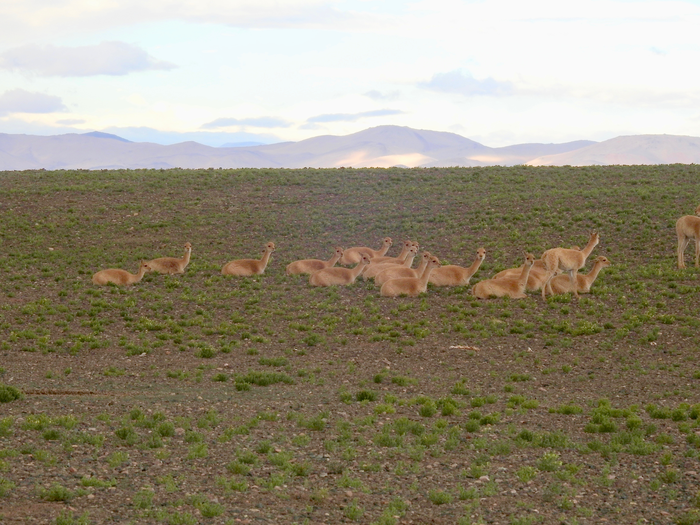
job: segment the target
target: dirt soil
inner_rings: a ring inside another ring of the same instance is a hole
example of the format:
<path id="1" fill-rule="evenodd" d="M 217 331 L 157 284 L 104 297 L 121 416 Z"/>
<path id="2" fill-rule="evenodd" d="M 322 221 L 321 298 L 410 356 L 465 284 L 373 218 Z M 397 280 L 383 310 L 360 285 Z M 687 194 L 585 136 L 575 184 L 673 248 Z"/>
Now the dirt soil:
<path id="1" fill-rule="evenodd" d="M 574 221 L 576 234 L 559 234 L 544 211 L 532 212 L 524 199 L 508 197 L 507 186 L 521 184 L 516 168 L 496 173 L 507 182 L 470 180 L 473 196 L 452 190 L 446 203 L 419 189 L 427 173 L 407 170 L 399 177 L 378 169 L 378 186 L 363 188 L 365 173 L 343 182 L 335 169 L 324 177 L 310 169 L 307 181 L 291 171 L 283 181 L 243 173 L 215 180 L 180 172 L 170 183 L 157 171 L 134 174 L 107 172 L 101 181 L 81 172 L 62 174 L 5 174 L 1 207 L 4 254 L 0 260 L 0 383 L 19 389 L 22 399 L 0 404 L 0 523 L 251 523 L 366 524 L 700 523 L 700 458 L 699 270 L 676 270 L 672 222 L 676 212 L 634 226 L 623 217 L 638 205 L 637 184 L 621 195 L 596 196 L 599 208 Z M 604 240 L 593 255 L 606 254 L 615 264 L 601 273 L 595 292 L 577 301 L 568 296 L 543 302 L 536 292 L 523 300 L 474 300 L 467 287 L 433 288 L 419 298 L 382 299 L 371 281 L 330 289 L 310 288 L 306 278 L 284 275 L 285 264 L 302 257 L 330 258 L 333 245 L 378 244 L 387 231 L 396 239 L 413 237 L 447 262 L 468 266 L 482 244 L 489 255 L 471 284 L 519 261 L 523 248 L 540 251 L 553 243 L 584 244 L 589 230 L 598 227 Z M 110 266 L 136 271 L 139 259 L 180 254 L 185 240 L 194 244 L 192 261 L 182 276 L 153 275 L 130 288 L 94 287 L 91 273 Z M 242 279 L 221 277 L 219 266 L 235 257 L 257 257 L 268 239 L 278 245 L 265 275 Z M 390 225 L 374 210 L 366 224 L 355 222 L 354 213 L 373 199 L 389 199 Z M 653 172 L 616 172 L 618 181 L 645 179 L 650 189 L 667 184 Z M 549 205 L 565 214 L 568 203 L 593 198 L 565 188 Z M 542 168 L 540 192 L 569 175 Z M 154 186 L 143 194 L 131 193 L 135 177 Z M 531 229 L 512 236 L 512 222 L 525 218 Z M 650 260 L 641 248 L 638 236 L 657 252 Z M 493 214 L 483 212 L 510 200 L 512 204 Z M 333 217 L 326 209 L 342 206 L 343 215 Z M 452 176 L 469 178 L 474 171 L 462 170 Z M 434 170 L 437 179 L 453 172 Z"/>

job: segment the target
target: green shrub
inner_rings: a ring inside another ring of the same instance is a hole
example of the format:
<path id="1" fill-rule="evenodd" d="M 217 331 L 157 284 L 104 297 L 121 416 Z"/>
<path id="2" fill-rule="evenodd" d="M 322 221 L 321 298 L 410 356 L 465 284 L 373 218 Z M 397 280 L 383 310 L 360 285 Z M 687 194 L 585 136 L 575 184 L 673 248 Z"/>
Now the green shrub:
<path id="1" fill-rule="evenodd" d="M 12 386 L 0 383 L 0 403 L 5 403 L 14 401 L 23 398 L 22 393 L 16 388 Z"/>

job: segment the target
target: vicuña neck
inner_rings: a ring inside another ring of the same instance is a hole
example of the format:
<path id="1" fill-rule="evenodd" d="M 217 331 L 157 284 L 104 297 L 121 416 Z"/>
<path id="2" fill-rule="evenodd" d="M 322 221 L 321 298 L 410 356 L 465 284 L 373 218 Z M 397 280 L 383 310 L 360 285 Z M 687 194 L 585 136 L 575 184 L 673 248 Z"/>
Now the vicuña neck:
<path id="1" fill-rule="evenodd" d="M 479 257 L 476 258 L 476 259 L 468 269 L 469 272 L 473 275 L 478 269 L 483 261 L 483 258 Z"/>
<path id="2" fill-rule="evenodd" d="M 588 244 L 581 251 L 585 256 L 587 258 L 593 250 L 598 243 L 598 239 L 597 236 L 592 236 L 589 240 Z"/>

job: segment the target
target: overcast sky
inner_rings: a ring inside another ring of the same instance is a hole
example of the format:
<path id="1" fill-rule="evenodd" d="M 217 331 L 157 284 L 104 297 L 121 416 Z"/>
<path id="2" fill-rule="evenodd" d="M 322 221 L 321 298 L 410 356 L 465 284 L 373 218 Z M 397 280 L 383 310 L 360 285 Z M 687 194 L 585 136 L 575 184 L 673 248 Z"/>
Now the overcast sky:
<path id="1" fill-rule="evenodd" d="M 247 141 L 263 142 L 296 141 L 320 135 L 344 135 L 383 124 L 453 132 L 493 147 L 528 142 L 565 142 L 579 139 L 602 140 L 629 134 L 670 134 L 700 136 L 700 1 L 520 0 L 406 0 L 1 0 L 0 5 L 0 133 L 51 134 L 105 130 L 132 140 L 172 143 L 190 139 L 211 145 Z"/>

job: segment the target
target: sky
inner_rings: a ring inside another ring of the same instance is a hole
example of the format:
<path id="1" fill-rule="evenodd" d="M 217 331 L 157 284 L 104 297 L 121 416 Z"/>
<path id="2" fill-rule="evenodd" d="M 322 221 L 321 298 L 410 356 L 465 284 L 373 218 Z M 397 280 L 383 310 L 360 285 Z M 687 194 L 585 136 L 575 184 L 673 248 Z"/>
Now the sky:
<path id="1" fill-rule="evenodd" d="M 700 135 L 700 0 L 527 0 L 177 0 L 1 0 L 0 5 L 0 133 L 49 135 L 103 131 L 131 140 L 170 144 L 191 140 L 210 145 L 297 141 L 321 135 L 348 135 L 374 126 L 391 125 L 455 133 L 492 147 L 534 142 L 559 143 L 582 139 L 600 141 L 623 135 L 647 134 Z"/>

